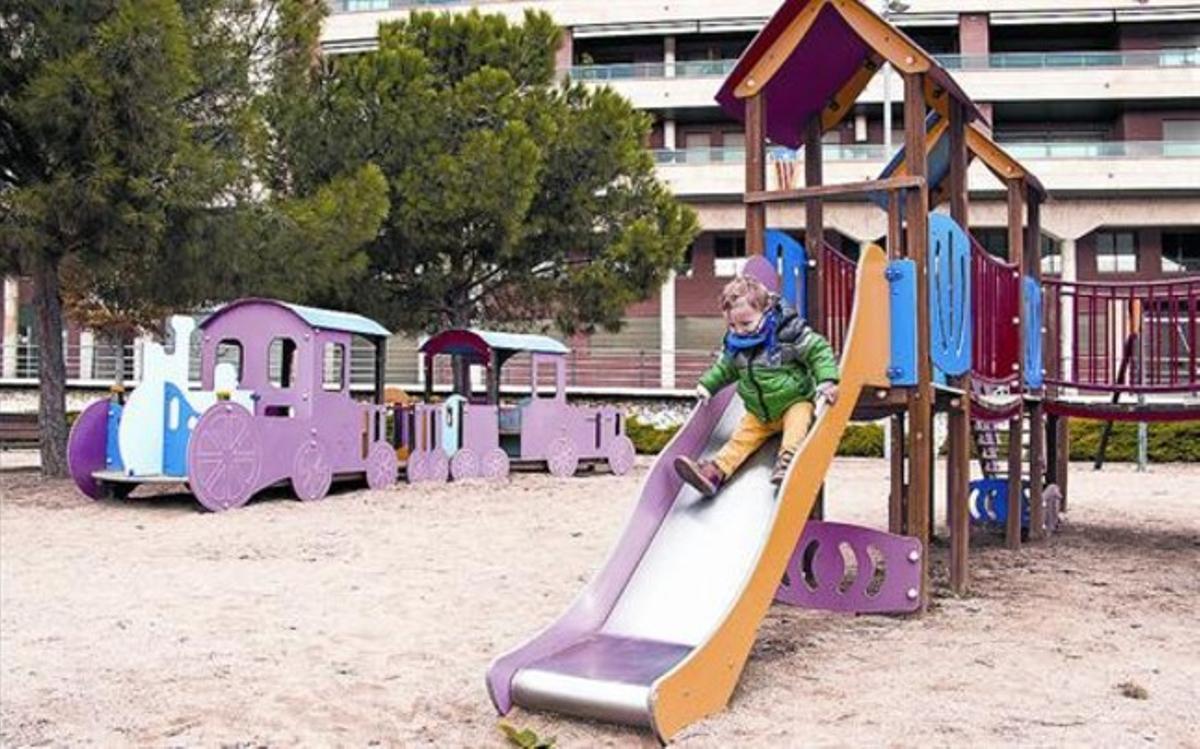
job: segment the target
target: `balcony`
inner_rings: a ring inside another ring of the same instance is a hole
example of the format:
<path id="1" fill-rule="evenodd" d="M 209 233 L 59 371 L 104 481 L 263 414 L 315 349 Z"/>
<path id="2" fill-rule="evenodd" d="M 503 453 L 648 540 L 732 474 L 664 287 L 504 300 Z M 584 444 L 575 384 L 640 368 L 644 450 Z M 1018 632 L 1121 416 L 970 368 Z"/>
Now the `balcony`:
<path id="1" fill-rule="evenodd" d="M 1200 191 L 1200 142 L 1105 141 L 1101 142 L 1057 142 L 1003 143 L 1004 147 L 1036 173 L 1048 189 L 1061 193 L 1091 193 L 1111 191 L 1140 191 L 1147 192 Z M 744 151 L 737 147 L 654 151 L 659 174 L 679 196 L 694 198 L 741 195 L 744 184 Z M 866 144 L 862 145 L 826 145 L 823 149 L 825 182 L 835 184 L 876 178 L 886 162 L 883 145 Z M 774 148 L 768 150 L 768 187 L 777 188 L 787 174 L 794 185 L 803 183 L 802 155 L 788 149 Z M 970 171 L 971 189 L 983 191 L 1000 190 L 998 182 L 978 163 Z"/>
<path id="2" fill-rule="evenodd" d="M 937 57 L 974 99 L 982 101 L 1086 100 L 1175 98 L 1195 96 L 1200 89 L 1200 47 L 1151 51 L 1099 52 L 1002 53 L 987 55 L 945 55 Z M 711 107 L 720 83 L 736 64 L 736 60 L 664 62 L 573 66 L 568 73 L 575 80 L 611 85 L 640 108 L 650 109 Z M 883 76 L 875 76 L 861 100 L 872 104 L 884 101 Z M 901 83 L 893 77 L 893 98 L 898 98 Z"/>

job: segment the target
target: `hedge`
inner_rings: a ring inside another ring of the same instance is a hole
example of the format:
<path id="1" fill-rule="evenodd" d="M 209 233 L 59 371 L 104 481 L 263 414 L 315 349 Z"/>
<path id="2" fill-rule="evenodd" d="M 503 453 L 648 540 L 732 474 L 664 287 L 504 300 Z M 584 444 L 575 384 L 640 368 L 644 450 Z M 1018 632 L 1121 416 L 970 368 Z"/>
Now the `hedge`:
<path id="1" fill-rule="evenodd" d="M 1148 457 L 1151 462 L 1200 462 L 1200 422 L 1179 422 L 1175 423 L 1151 423 L 1148 428 Z M 1105 422 L 1094 420 L 1070 419 L 1070 456 L 1072 460 L 1090 461 L 1095 459 Z M 1137 460 L 1137 423 L 1119 422 L 1114 424 L 1106 450 L 1106 461 L 1119 462 L 1131 462 Z"/>
<path id="2" fill-rule="evenodd" d="M 882 457 L 884 453 L 884 430 L 876 424 L 852 424 L 846 430 L 838 450 L 839 456 L 870 457 Z M 638 452 L 644 454 L 656 454 L 660 452 L 679 427 L 659 428 L 642 422 L 635 417 L 629 417 L 626 423 L 626 432 L 634 444 Z"/>
<path id="3" fill-rule="evenodd" d="M 1149 461 L 1154 462 L 1200 462 L 1200 422 L 1158 423 L 1149 425 Z M 884 457 L 884 428 L 874 424 L 851 424 L 844 434 L 838 449 L 838 456 L 869 457 Z M 1070 459 L 1078 461 L 1094 460 L 1105 422 L 1071 418 Z M 660 429 L 631 417 L 627 422 L 627 432 L 640 454 L 656 454 L 665 446 L 677 428 Z M 1116 423 L 1106 450 L 1106 460 L 1113 462 L 1132 462 L 1137 460 L 1137 423 Z"/>

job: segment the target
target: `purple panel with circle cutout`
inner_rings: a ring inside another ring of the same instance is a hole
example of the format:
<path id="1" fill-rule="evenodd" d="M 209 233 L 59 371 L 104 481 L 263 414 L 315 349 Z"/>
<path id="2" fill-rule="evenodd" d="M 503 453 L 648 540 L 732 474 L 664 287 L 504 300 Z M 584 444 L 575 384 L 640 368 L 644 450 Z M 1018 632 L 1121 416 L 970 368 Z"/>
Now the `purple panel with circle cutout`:
<path id="1" fill-rule="evenodd" d="M 777 602 L 801 607 L 851 613 L 905 613 L 917 610 L 920 603 L 921 570 L 920 559 L 923 552 L 918 539 L 842 523 L 809 521 L 787 567 L 786 576 L 776 595 Z M 848 564 L 842 548 L 853 557 L 853 564 Z"/>

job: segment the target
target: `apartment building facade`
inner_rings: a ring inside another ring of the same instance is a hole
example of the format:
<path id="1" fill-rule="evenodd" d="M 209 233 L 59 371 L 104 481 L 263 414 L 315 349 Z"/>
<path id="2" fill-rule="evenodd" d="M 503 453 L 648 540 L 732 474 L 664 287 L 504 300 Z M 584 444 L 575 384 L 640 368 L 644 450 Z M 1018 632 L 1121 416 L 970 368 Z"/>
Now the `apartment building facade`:
<path id="1" fill-rule="evenodd" d="M 873 0 L 877 9 L 938 58 L 991 118 L 992 136 L 1039 175 L 1051 196 L 1042 213 L 1044 272 L 1068 279 L 1149 279 L 1200 272 L 1200 3 L 1158 0 Z M 653 150 L 661 177 L 698 212 L 702 229 L 683 266 L 654 297 L 629 309 L 623 332 L 574 342 L 599 362 L 607 352 L 624 367 L 641 367 L 631 387 L 683 389 L 718 341 L 723 326 L 715 313 L 715 293 L 745 258 L 742 192 L 744 139 L 741 125 L 724 117 L 712 98 L 739 54 L 778 6 L 778 0 L 668 0 L 659 4 L 635 0 L 495 0 L 486 3 L 443 0 L 333 0 L 321 41 L 328 53 L 349 53 L 373 48 L 379 22 L 398 18 L 416 8 L 455 12 L 474 7 L 518 19 L 528 6 L 548 11 L 567 32 L 558 56 L 561 73 L 593 85 L 610 85 L 654 118 L 647 147 Z M 874 178 L 901 142 L 901 81 L 885 69 L 874 78 L 860 104 L 824 141 L 825 178 L 829 183 Z M 883 212 L 869 204 L 832 202 L 825 209 L 825 240 L 853 258 L 862 243 L 880 241 L 887 231 Z M 1006 257 L 1005 209 L 1000 185 L 980 166 L 971 169 L 972 229 L 991 252 Z M 4 283 L 2 344 L 28 334 L 27 294 L 11 278 Z M 777 185 L 803 179 L 802 155 L 776 148 L 769 155 L 769 181 Z M 412 341 L 397 340 L 389 357 L 389 379 L 405 382 L 416 369 Z M 804 238 L 802 208 L 774 209 L 769 224 Z M 20 357 L 6 344 L 3 375 L 10 376 Z M 86 334 L 74 330 L 69 343 L 86 343 Z"/>

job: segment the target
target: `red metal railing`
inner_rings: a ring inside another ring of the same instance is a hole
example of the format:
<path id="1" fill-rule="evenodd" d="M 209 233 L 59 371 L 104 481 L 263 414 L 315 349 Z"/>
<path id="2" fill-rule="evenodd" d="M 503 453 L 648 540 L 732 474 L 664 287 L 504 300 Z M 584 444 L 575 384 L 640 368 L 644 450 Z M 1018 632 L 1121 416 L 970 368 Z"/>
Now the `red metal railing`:
<path id="1" fill-rule="evenodd" d="M 1014 380 L 1020 351 L 1019 330 L 1018 324 L 1020 279 L 1017 267 L 993 256 L 972 238 L 972 316 L 973 376 L 999 383 L 1008 383 Z"/>
<path id="2" fill-rule="evenodd" d="M 1200 276 L 1190 276 L 1176 280 L 1148 282 L 1074 282 L 1047 279 L 1044 283 L 1046 316 L 1050 329 L 1069 341 L 1064 351 L 1058 376 L 1052 371 L 1047 383 L 1084 390 L 1115 392 L 1200 392 L 1200 370 L 1196 348 L 1200 345 Z"/>
<path id="3" fill-rule="evenodd" d="M 827 244 L 823 248 L 822 286 L 824 307 L 823 312 L 822 331 L 836 352 L 842 351 L 854 304 L 856 271 L 856 263 Z"/>

